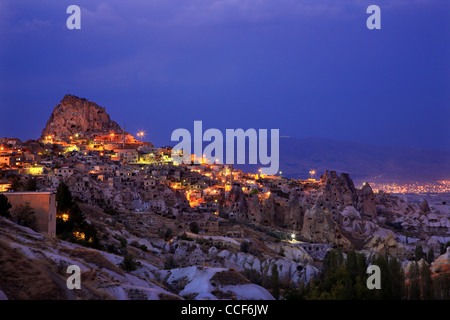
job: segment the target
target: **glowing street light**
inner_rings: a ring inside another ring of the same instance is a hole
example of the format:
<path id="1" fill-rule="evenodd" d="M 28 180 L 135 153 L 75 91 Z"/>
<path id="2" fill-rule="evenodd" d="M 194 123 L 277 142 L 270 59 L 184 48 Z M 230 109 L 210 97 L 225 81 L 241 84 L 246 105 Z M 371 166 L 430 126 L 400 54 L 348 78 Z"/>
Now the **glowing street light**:
<path id="1" fill-rule="evenodd" d="M 140 137 L 142 143 L 142 139 L 145 134 L 143 131 L 141 131 L 137 133 L 137 136 Z"/>
<path id="2" fill-rule="evenodd" d="M 314 175 L 316 174 L 316 170 L 313 169 L 309 171 L 310 175 L 311 175 L 311 179 L 313 179 Z"/>
<path id="3" fill-rule="evenodd" d="M 295 233 L 292 233 L 291 236 L 292 241 L 295 241 L 296 236 Z"/>

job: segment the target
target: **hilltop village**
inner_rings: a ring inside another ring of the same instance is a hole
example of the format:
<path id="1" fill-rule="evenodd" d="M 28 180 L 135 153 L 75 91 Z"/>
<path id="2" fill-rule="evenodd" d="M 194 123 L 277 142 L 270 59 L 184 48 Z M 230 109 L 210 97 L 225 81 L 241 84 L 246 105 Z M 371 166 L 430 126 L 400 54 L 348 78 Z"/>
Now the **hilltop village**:
<path id="1" fill-rule="evenodd" d="M 356 250 L 367 257 L 388 253 L 401 261 L 406 271 L 410 267 L 419 245 L 424 252 L 435 252 L 442 259 L 428 259 L 434 275 L 449 267 L 447 245 L 450 240 L 450 211 L 447 203 L 409 203 L 400 197 L 380 191 L 375 194 L 369 184 L 357 189 L 348 174 L 326 171 L 318 179 L 296 180 L 277 175 L 270 176 L 243 172 L 228 165 L 213 163 L 192 156 L 192 164 L 177 164 L 172 161 L 170 147 L 156 147 L 144 141 L 142 132 L 135 137 L 110 119 L 104 108 L 83 98 L 67 95 L 55 108 L 39 139 L 26 141 L 13 138 L 0 138 L 0 192 L 8 198 L 14 212 L 17 207 L 29 205 L 36 216 L 35 232 L 46 235 L 30 234 L 35 251 L 58 251 L 59 257 L 53 260 L 44 253 L 27 255 L 27 260 L 45 256 L 56 266 L 74 257 L 75 251 L 88 250 L 73 244 L 55 243 L 48 239 L 57 238 L 57 221 L 68 221 L 69 213 L 57 209 L 56 194 L 60 184 L 65 184 L 88 222 L 96 227 L 100 251 L 114 272 L 121 274 L 114 266 L 130 253 L 141 262 L 132 280 L 119 277 L 116 284 L 103 285 L 110 275 L 94 268 L 80 256 L 86 272 L 92 277 L 90 286 L 103 289 L 107 297 L 133 299 L 137 293 L 149 299 L 171 296 L 192 299 L 236 298 L 247 299 L 272 299 L 274 291 L 260 283 L 252 282 L 237 272 L 255 272 L 261 276 L 272 276 L 274 265 L 280 280 L 288 284 L 305 285 L 320 275 L 327 252 L 333 249 L 347 251 Z M 0 227 L 3 233 L 0 241 L 7 241 L 12 248 L 21 248 L 28 245 L 17 235 L 29 232 L 2 219 Z M 228 272 L 238 280 L 228 286 L 221 284 L 218 292 L 211 288 L 212 279 L 220 282 L 219 272 Z M 198 288 L 189 285 L 199 273 L 204 274 L 207 284 Z M 139 293 L 138 281 L 146 281 L 150 289 Z M 77 231 L 72 236 L 79 240 L 88 238 L 87 234 Z M 15 230 L 15 240 L 5 237 L 8 229 Z M 0 292 L 12 296 L 16 293 L 6 290 L 0 281 Z M 82 296 L 102 295 L 90 289 Z"/>

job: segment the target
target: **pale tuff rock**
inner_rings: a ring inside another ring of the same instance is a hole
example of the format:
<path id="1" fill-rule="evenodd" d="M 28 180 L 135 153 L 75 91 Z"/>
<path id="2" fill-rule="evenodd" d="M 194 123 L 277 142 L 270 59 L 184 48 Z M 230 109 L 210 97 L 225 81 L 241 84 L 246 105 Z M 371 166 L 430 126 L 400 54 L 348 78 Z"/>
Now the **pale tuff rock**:
<path id="1" fill-rule="evenodd" d="M 277 243 L 272 243 L 268 244 L 268 247 L 276 252 L 283 252 L 285 257 L 290 260 L 295 262 L 300 263 L 303 265 L 309 264 L 313 264 L 314 261 L 313 261 L 312 257 L 308 254 L 304 248 L 297 246 L 284 242 L 281 242 Z"/>
<path id="2" fill-rule="evenodd" d="M 238 220 L 242 220 L 244 221 L 249 219 L 249 215 L 247 202 L 245 196 L 245 195 L 242 190 L 241 187 L 235 185 L 231 189 L 227 199 L 227 203 L 229 206 L 231 212 Z"/>
<path id="3" fill-rule="evenodd" d="M 374 194 L 372 189 L 368 183 L 366 183 L 357 193 L 357 200 L 356 209 L 363 215 L 370 217 L 376 217 L 377 212 L 376 209 L 376 203 Z"/>
<path id="4" fill-rule="evenodd" d="M 348 174 L 342 173 L 339 177 L 335 171 L 325 171 L 321 178 L 322 184 L 321 189 L 323 197 L 328 208 L 332 210 L 337 209 L 342 209 L 348 206 L 352 206 L 363 215 L 371 217 L 376 217 L 376 203 L 372 188 L 366 183 L 361 190 L 357 190 Z"/>
<path id="5" fill-rule="evenodd" d="M 321 177 L 322 184 L 321 189 L 325 201 L 328 206 L 332 209 L 354 205 L 356 201 L 356 190 L 352 181 L 347 174 L 342 173 L 339 177 L 336 172 L 327 170 Z"/>
<path id="6" fill-rule="evenodd" d="M 406 248 L 400 243 L 395 240 L 393 235 L 390 231 L 387 236 L 384 238 L 378 235 L 371 237 L 365 246 L 369 251 L 379 253 L 377 254 L 383 255 L 388 254 L 400 258 L 405 258 L 407 254 Z"/>
<path id="7" fill-rule="evenodd" d="M 428 200 L 423 200 L 421 203 L 420 207 L 420 211 L 422 214 L 426 214 L 431 212 L 431 210 L 427 201 Z"/>
<path id="8" fill-rule="evenodd" d="M 0 300 L 8 300 L 8 298 L 4 292 L 0 290 Z"/>
<path id="9" fill-rule="evenodd" d="M 292 192 L 289 199 L 285 213 L 284 221 L 284 225 L 288 226 L 292 230 L 300 231 L 302 227 L 303 223 L 304 213 L 304 208 L 299 195 L 297 192 Z"/>
<path id="10" fill-rule="evenodd" d="M 283 221 L 284 220 L 280 218 L 280 213 L 278 209 L 274 200 L 274 196 L 270 194 L 269 198 L 266 199 L 262 201 L 260 209 L 261 213 L 262 225 L 266 226 L 275 225 L 281 225 Z"/>
<path id="11" fill-rule="evenodd" d="M 448 230 L 449 227 L 450 229 L 450 221 L 447 217 L 438 215 L 439 214 L 433 213 L 428 213 L 428 214 L 421 216 L 419 219 L 423 225 L 429 228 L 440 228 Z"/>
<path id="12" fill-rule="evenodd" d="M 227 250 L 222 250 L 216 255 L 223 258 L 233 264 L 235 269 L 251 269 L 269 277 L 271 274 L 272 265 L 276 264 L 279 271 L 279 276 L 280 280 L 289 280 L 296 284 L 300 280 L 307 283 L 319 274 L 319 270 L 313 266 L 313 260 L 306 252 L 303 248 L 301 248 L 286 244 L 277 244 L 270 247 L 277 252 L 282 248 L 285 250 L 285 257 L 264 259 L 262 260 L 250 254 L 240 252 L 234 254 Z"/>
<path id="13" fill-rule="evenodd" d="M 161 278 L 165 279 L 169 286 L 173 287 L 177 291 L 179 296 L 188 296 L 192 299 L 199 300 L 218 300 L 223 295 L 230 299 L 233 297 L 237 299 L 248 300 L 272 300 L 274 299 L 267 290 L 255 284 L 252 284 L 241 275 L 234 271 L 223 268 L 217 268 L 194 266 L 179 268 L 168 270 L 162 270 L 159 272 Z"/>
<path id="14" fill-rule="evenodd" d="M 208 252 L 208 253 L 212 258 L 216 257 L 218 253 L 218 249 L 215 247 L 211 247 Z"/>
<path id="15" fill-rule="evenodd" d="M 338 221 L 342 227 L 346 228 L 347 229 L 352 230 L 355 222 L 358 222 L 354 220 L 358 220 L 362 218 L 361 217 L 358 211 L 352 206 L 347 206 L 343 211 L 338 214 Z"/>
<path id="16" fill-rule="evenodd" d="M 344 237 L 339 227 L 334 221 L 332 216 L 327 207 L 323 206 L 319 201 L 315 206 L 307 210 L 304 217 L 303 226 L 301 232 L 301 237 L 311 242 L 335 244 L 347 248 L 351 248 L 352 246 L 349 240 Z"/>
<path id="17" fill-rule="evenodd" d="M 357 237 L 371 236 L 379 227 L 374 223 L 377 218 L 377 202 L 372 189 L 367 183 L 360 189 L 356 189 L 348 174 L 342 173 L 339 177 L 335 171 L 327 171 L 322 175 L 319 189 L 306 191 L 302 189 L 290 190 L 284 186 L 283 192 L 289 196 L 279 196 L 276 189 L 266 198 L 253 194 L 245 194 L 239 185 L 233 186 L 226 200 L 225 207 L 232 217 L 238 220 L 252 223 L 256 225 L 282 227 L 295 232 L 299 232 L 304 239 L 315 242 L 337 245 L 348 247 L 352 246 L 349 239 L 342 234 L 342 230 L 352 233 Z"/>
<path id="18" fill-rule="evenodd" d="M 416 265 L 417 267 L 416 272 L 419 273 L 422 269 L 424 265 L 428 265 L 428 263 L 422 258 L 416 263 L 415 261 L 411 261 L 406 264 L 407 265 L 403 267 L 406 279 L 410 279 L 414 276 L 417 276 L 417 274 L 415 275 L 411 274 L 413 273 L 413 269 Z"/>
<path id="19" fill-rule="evenodd" d="M 450 273 L 450 247 L 447 247 L 447 252 L 437 258 L 431 265 L 431 271 L 434 273 Z"/>
<path id="20" fill-rule="evenodd" d="M 273 258 L 264 261 L 261 266 L 263 274 L 264 274 L 270 277 L 272 274 L 272 269 L 273 265 L 277 266 L 280 281 L 281 280 L 288 280 L 294 283 L 299 283 L 300 281 L 306 284 L 313 279 L 318 276 L 319 270 L 315 267 L 309 264 L 305 265 L 300 264 L 292 261 L 286 258 L 277 259 Z"/>

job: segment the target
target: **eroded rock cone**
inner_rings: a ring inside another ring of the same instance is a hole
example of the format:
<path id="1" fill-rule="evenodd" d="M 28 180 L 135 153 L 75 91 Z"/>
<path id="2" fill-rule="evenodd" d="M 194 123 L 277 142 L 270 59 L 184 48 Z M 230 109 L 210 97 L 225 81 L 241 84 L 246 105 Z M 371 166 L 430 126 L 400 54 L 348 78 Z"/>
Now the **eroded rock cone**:
<path id="1" fill-rule="evenodd" d="M 63 138 L 79 134 L 89 138 L 99 135 L 107 135 L 113 132 L 118 134 L 122 134 L 122 129 L 116 122 L 111 120 L 104 108 L 86 99 L 77 97 L 72 95 L 65 95 L 60 104 L 56 105 L 41 135 L 41 140 L 50 135 L 59 138 Z"/>

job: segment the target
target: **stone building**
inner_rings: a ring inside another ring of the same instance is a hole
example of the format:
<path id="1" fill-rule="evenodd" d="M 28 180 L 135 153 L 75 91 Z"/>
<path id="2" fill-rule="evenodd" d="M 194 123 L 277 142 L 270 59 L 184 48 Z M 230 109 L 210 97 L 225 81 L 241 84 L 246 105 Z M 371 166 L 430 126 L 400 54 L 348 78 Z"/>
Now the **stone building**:
<path id="1" fill-rule="evenodd" d="M 56 236 L 56 209 L 57 205 L 56 200 L 56 194 L 53 192 L 7 192 L 3 193 L 11 204 L 13 209 L 18 206 L 28 204 L 33 210 L 36 216 L 37 224 L 36 231 L 43 233 L 46 233 L 52 236 Z"/>

